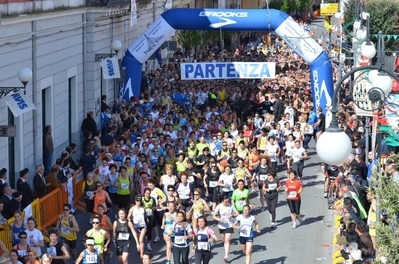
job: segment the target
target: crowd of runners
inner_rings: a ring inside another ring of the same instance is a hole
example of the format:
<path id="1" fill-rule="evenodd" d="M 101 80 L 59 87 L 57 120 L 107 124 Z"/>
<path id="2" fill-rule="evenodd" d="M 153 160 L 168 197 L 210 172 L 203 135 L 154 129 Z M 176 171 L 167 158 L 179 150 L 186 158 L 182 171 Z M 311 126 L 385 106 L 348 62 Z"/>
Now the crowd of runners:
<path id="1" fill-rule="evenodd" d="M 17 258 L 22 262 L 35 263 L 36 258 L 41 257 L 41 264 L 51 257 L 53 263 L 61 263 L 70 257 L 77 263 L 102 263 L 113 258 L 111 247 L 115 247 L 117 261 L 126 264 L 130 254 L 137 252 L 143 263 L 151 263 L 153 243 L 165 243 L 167 264 L 188 264 L 190 251 L 195 255 L 195 264 L 210 263 L 212 244 L 223 240 L 224 254 L 220 260 L 229 261 L 231 236 L 238 236 L 246 263 L 251 263 L 251 254 L 255 233 L 266 225 L 276 229 L 276 211 L 278 196 L 284 195 L 287 201 L 294 230 L 301 222 L 301 199 L 303 170 L 310 142 L 324 132 L 328 121 L 320 108 L 315 110 L 313 106 L 308 65 L 279 38 L 273 38 L 268 45 L 255 33 L 243 39 L 244 43 L 235 51 L 222 50 L 216 45 L 209 45 L 199 50 L 193 59 L 198 62 L 231 60 L 244 61 L 276 61 L 276 78 L 265 80 L 230 80 L 180 81 L 180 63 L 190 58 L 178 50 L 169 63 L 149 73 L 143 73 L 142 92 L 140 98 L 110 102 L 103 95 L 101 106 L 101 130 L 94 125 L 93 113 L 89 112 L 82 125 L 85 138 L 82 148 L 83 154 L 79 162 L 84 174 L 83 193 L 92 228 L 86 232 L 83 240 L 77 236 L 79 225 L 72 213 L 72 205 L 65 204 L 55 230 L 50 232 L 50 242 L 46 245 L 47 253 L 42 256 L 41 248 L 45 246 L 41 232 L 36 229 L 36 220 L 29 217 L 26 231 L 19 212 L 15 212 L 16 221 L 13 227 L 13 243 L 16 251 L 10 251 L 10 258 Z M 350 106 L 350 101 L 343 101 L 341 110 L 342 126 L 355 135 L 361 132 L 361 124 Z M 353 190 L 348 187 L 345 164 L 335 167 L 323 164 L 326 175 L 326 192 L 332 171 L 341 177 L 340 197 Z M 260 211 L 270 213 L 270 222 L 259 224 L 251 211 L 257 198 L 261 203 Z M 343 208 L 337 203 L 335 209 L 352 216 L 351 207 L 347 201 Z M 84 251 L 79 254 L 75 250 L 78 242 L 86 244 Z M 354 148 L 356 158 L 364 156 L 360 146 Z M 210 227 L 208 221 L 217 221 L 217 227 Z M 101 164 L 96 168 L 96 159 L 102 156 Z M 361 213 L 355 209 L 353 215 Z"/>

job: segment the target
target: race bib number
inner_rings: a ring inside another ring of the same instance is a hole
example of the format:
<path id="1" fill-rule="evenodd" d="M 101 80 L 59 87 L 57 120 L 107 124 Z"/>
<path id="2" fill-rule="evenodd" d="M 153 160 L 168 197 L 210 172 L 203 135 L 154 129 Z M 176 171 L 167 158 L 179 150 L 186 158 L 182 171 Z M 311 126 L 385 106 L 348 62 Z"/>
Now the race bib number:
<path id="1" fill-rule="evenodd" d="M 260 174 L 260 179 L 261 181 L 265 181 L 267 177 L 267 174 Z"/>
<path id="2" fill-rule="evenodd" d="M 217 186 L 217 181 L 210 181 L 209 183 L 209 187 L 213 188 Z"/>
<path id="3" fill-rule="evenodd" d="M 119 233 L 118 235 L 118 239 L 121 240 L 129 240 L 129 238 L 130 234 L 128 233 Z"/>
<path id="4" fill-rule="evenodd" d="M 18 255 L 19 257 L 23 257 L 27 256 L 27 250 L 18 250 Z"/>
<path id="5" fill-rule="evenodd" d="M 70 234 L 70 230 L 67 228 L 65 228 L 61 227 L 61 233 L 63 234 L 67 234 L 65 235 Z"/>
<path id="6" fill-rule="evenodd" d="M 174 242 L 176 243 L 174 244 L 184 244 L 185 243 L 185 239 L 181 236 L 175 236 Z"/>
<path id="7" fill-rule="evenodd" d="M 239 201 L 238 200 L 237 205 L 238 207 L 242 207 L 246 205 L 246 201 L 241 201 L 243 200 Z"/>
<path id="8" fill-rule="evenodd" d="M 85 262 L 88 263 L 97 263 L 97 257 L 99 257 L 95 254 L 91 255 L 87 254 L 85 257 Z"/>
<path id="9" fill-rule="evenodd" d="M 96 251 L 101 253 L 101 251 L 102 247 L 99 245 L 94 245 L 94 248 Z"/>
<path id="10" fill-rule="evenodd" d="M 198 218 L 203 215 L 202 214 L 201 212 L 193 212 L 193 216 L 194 218 Z"/>
<path id="11" fill-rule="evenodd" d="M 251 229 L 252 228 L 248 227 L 245 226 L 241 228 L 240 231 L 240 236 L 247 237 L 251 236 L 250 235 L 250 231 Z"/>
<path id="12" fill-rule="evenodd" d="M 296 198 L 297 196 L 297 192 L 293 191 L 292 191 L 288 193 L 288 198 Z"/>
<path id="13" fill-rule="evenodd" d="M 56 248 L 54 247 L 48 247 L 47 249 L 47 253 L 52 256 L 55 256 L 56 254 Z"/>
<path id="14" fill-rule="evenodd" d="M 269 184 L 269 189 L 272 190 L 276 190 L 277 188 L 277 184 L 275 183 L 271 184 Z"/>
<path id="15" fill-rule="evenodd" d="M 93 191 L 87 191 L 86 194 L 87 197 L 91 197 L 93 195 Z"/>
<path id="16" fill-rule="evenodd" d="M 147 216 L 152 216 L 153 212 L 152 209 L 146 209 L 146 212 Z"/>
<path id="17" fill-rule="evenodd" d="M 121 186 L 122 189 L 129 189 L 129 184 L 127 183 L 122 183 Z"/>
<path id="18" fill-rule="evenodd" d="M 133 219 L 133 223 L 136 225 L 140 225 L 144 224 L 144 219 L 140 217 L 140 218 Z"/>
<path id="19" fill-rule="evenodd" d="M 197 249 L 200 250 L 209 250 L 209 243 L 205 242 L 198 242 L 197 245 Z"/>
<path id="20" fill-rule="evenodd" d="M 195 181 L 193 176 L 189 176 L 187 181 L 190 183 L 194 182 Z"/>

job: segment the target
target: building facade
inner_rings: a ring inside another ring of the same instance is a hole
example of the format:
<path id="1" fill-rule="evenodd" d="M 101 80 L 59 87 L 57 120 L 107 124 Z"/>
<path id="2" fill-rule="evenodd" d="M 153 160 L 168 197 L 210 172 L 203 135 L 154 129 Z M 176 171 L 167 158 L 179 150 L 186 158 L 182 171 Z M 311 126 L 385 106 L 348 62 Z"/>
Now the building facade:
<path id="1" fill-rule="evenodd" d="M 109 5 L 102 5 L 103 1 L 65 0 L 42 1 L 0 0 L 0 13 L 2 17 L 0 24 L 0 87 L 17 87 L 22 86 L 16 76 L 20 67 L 30 67 L 34 76 L 27 86 L 26 94 L 36 106 L 35 110 L 15 118 L 4 102 L 0 98 L 0 125 L 16 125 L 16 138 L 0 138 L 0 168 L 4 167 L 9 170 L 9 180 L 12 187 L 18 178 L 18 172 L 25 167 L 29 168 L 31 179 L 35 173 L 36 166 L 43 163 L 43 130 L 46 125 L 51 125 L 53 129 L 52 135 L 54 143 L 53 163 L 71 142 L 76 143 L 81 151 L 82 134 L 80 126 L 88 111 L 93 111 L 98 125 L 100 121 L 100 99 L 102 94 L 107 95 L 110 102 L 117 92 L 115 80 L 104 80 L 102 76 L 100 62 L 95 62 L 95 53 L 112 53 L 111 46 L 112 41 L 118 39 L 124 44 L 117 56 L 121 60 L 127 47 L 164 11 L 164 2 L 138 2 L 137 25 L 130 27 L 130 1 L 107 1 Z"/>

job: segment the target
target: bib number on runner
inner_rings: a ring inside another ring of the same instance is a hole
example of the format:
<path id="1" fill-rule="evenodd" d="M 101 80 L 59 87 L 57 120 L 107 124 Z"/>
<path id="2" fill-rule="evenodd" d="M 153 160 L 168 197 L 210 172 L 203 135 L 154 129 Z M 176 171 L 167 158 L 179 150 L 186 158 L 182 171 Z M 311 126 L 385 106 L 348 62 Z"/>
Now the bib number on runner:
<path id="1" fill-rule="evenodd" d="M 146 209 L 146 212 L 147 216 L 152 216 L 153 212 L 152 209 Z"/>
<path id="2" fill-rule="evenodd" d="M 61 233 L 63 234 L 67 234 L 65 235 L 70 234 L 70 230 L 66 228 L 61 227 Z"/>
<path id="3" fill-rule="evenodd" d="M 195 181 L 193 176 L 189 176 L 187 181 L 190 183 L 194 182 Z"/>
<path id="4" fill-rule="evenodd" d="M 242 206 L 246 205 L 246 201 L 238 201 L 237 204 L 238 207 L 244 207 Z"/>
<path id="5" fill-rule="evenodd" d="M 52 256 L 55 256 L 56 254 L 56 248 L 54 247 L 48 247 L 47 249 L 47 253 Z"/>
<path id="6" fill-rule="evenodd" d="M 122 183 L 121 186 L 122 189 L 129 189 L 129 184 L 127 183 Z"/>
<path id="7" fill-rule="evenodd" d="M 198 218 L 203 215 L 202 214 L 201 212 L 193 212 L 193 216 L 194 218 Z"/>
<path id="8" fill-rule="evenodd" d="M 247 226 L 243 227 L 240 229 L 240 236 L 247 237 L 249 237 L 250 231 L 251 228 L 249 227 L 245 227 Z"/>
<path id="9" fill-rule="evenodd" d="M 87 197 L 91 197 L 93 195 L 93 191 L 87 191 L 86 194 Z"/>
<path id="10" fill-rule="evenodd" d="M 118 235 L 118 239 L 121 240 L 129 240 L 129 235 L 130 237 L 129 233 L 119 233 Z"/>
<path id="11" fill-rule="evenodd" d="M 185 243 L 185 239 L 181 236 L 175 236 L 174 242 L 176 243 L 174 244 L 184 244 Z"/>
<path id="12" fill-rule="evenodd" d="M 292 191 L 288 193 L 288 198 L 296 198 L 297 196 L 297 192 L 293 191 Z"/>
<path id="13" fill-rule="evenodd" d="M 95 254 L 91 255 L 86 255 L 85 258 L 85 262 L 88 263 L 97 263 L 97 255 Z"/>
<path id="14" fill-rule="evenodd" d="M 197 242 L 197 249 L 200 250 L 209 250 L 209 244 L 206 242 Z"/>
<path id="15" fill-rule="evenodd" d="M 209 187 L 213 188 L 217 186 L 217 181 L 210 181 L 209 183 Z"/>
<path id="16" fill-rule="evenodd" d="M 267 174 L 260 174 L 260 179 L 261 181 L 265 181 L 267 177 Z"/>

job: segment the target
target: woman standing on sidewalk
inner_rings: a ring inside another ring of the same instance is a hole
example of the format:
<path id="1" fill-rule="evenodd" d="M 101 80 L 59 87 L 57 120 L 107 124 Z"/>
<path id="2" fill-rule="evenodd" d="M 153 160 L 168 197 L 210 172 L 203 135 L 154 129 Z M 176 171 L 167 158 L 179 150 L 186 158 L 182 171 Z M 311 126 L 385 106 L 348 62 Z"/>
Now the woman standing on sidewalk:
<path id="1" fill-rule="evenodd" d="M 266 180 L 264 181 L 263 186 L 263 191 L 265 194 L 265 199 L 267 206 L 267 208 L 270 214 L 271 226 L 273 228 L 275 228 L 276 209 L 277 205 L 278 197 L 278 193 L 282 187 L 281 183 L 280 182 L 276 177 L 276 172 L 273 170 L 268 172 L 268 175 Z"/>
<path id="2" fill-rule="evenodd" d="M 287 202 L 290 209 L 292 222 L 293 222 L 292 229 L 295 229 L 297 226 L 296 220 L 302 221 L 300 214 L 301 198 L 300 194 L 303 190 L 302 184 L 301 183 L 297 178 L 296 172 L 292 170 L 291 170 L 289 174 L 289 178 L 285 183 L 285 187 Z"/>

